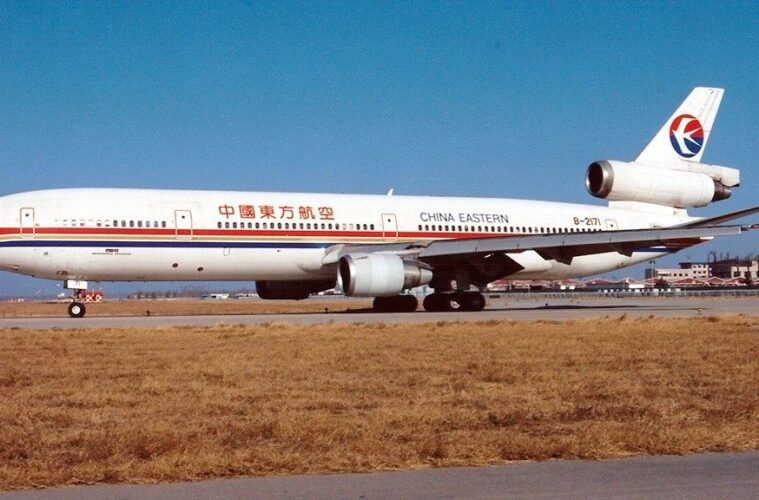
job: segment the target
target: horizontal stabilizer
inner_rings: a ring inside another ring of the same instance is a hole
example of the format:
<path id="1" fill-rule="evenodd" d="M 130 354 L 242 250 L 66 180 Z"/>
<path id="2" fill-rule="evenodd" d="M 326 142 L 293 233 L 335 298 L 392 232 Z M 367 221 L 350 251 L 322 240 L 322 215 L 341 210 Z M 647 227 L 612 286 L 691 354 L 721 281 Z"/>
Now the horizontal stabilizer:
<path id="1" fill-rule="evenodd" d="M 747 209 L 746 209 L 717 216 L 698 220 L 679 225 L 674 227 L 681 228 L 712 227 L 729 221 L 745 217 L 759 212 L 759 206 Z"/>

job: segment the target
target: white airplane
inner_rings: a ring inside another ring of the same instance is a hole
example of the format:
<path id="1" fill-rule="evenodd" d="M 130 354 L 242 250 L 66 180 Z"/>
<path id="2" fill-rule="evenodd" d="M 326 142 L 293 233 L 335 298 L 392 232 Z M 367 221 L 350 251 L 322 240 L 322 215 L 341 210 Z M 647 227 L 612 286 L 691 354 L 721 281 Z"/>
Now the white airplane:
<path id="1" fill-rule="evenodd" d="M 339 284 L 348 296 L 375 297 L 374 308 L 381 311 L 409 311 L 417 309 L 417 299 L 403 291 L 426 284 L 435 290 L 423 302 L 425 310 L 482 310 L 486 302 L 480 290 L 493 281 L 507 277 L 523 279 L 557 279 L 592 275 L 640 263 L 719 236 L 739 234 L 748 227 L 718 225 L 759 211 L 759 207 L 705 219 L 689 216 L 685 210 L 728 198 L 741 176 L 736 169 L 700 163 L 724 90 L 696 87 L 634 162 L 596 161 L 587 168 L 586 185 L 591 195 L 609 200 L 609 207 L 527 200 L 468 198 L 252 192 L 113 189 L 61 189 L 29 192 L 0 197 L 0 270 L 61 281 L 75 292 L 68 313 L 75 318 L 86 314 L 82 298 L 89 281 L 254 280 L 261 299 L 301 299 Z"/>

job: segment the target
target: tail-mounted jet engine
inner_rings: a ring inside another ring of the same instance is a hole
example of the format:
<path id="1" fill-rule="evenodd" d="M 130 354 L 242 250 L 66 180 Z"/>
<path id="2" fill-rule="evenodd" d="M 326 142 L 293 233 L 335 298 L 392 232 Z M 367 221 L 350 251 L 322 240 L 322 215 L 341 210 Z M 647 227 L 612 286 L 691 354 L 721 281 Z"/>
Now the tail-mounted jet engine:
<path id="1" fill-rule="evenodd" d="M 589 193 L 596 197 L 616 201 L 633 201 L 682 208 L 705 206 L 711 202 L 727 199 L 731 196 L 731 187 L 737 187 L 740 182 L 740 170 L 725 167 L 695 163 L 682 164 L 671 167 L 651 166 L 638 163 L 602 160 L 589 165 L 586 175 L 586 186 Z"/>

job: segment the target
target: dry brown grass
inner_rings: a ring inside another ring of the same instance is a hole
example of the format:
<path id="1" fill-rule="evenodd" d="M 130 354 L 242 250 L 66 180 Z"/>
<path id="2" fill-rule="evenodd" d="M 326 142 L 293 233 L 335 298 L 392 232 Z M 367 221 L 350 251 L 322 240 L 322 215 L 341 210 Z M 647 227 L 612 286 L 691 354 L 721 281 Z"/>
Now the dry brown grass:
<path id="1" fill-rule="evenodd" d="M 327 312 L 339 312 L 350 310 L 370 308 L 372 303 L 371 299 L 360 299 L 338 298 L 325 300 L 315 299 L 297 301 L 293 300 L 275 301 L 268 301 L 252 299 L 231 300 L 210 300 L 190 299 L 164 300 L 108 300 L 102 303 L 87 306 L 87 316 L 144 316 L 149 311 L 151 315 L 162 316 L 256 314 Z M 55 317 L 66 316 L 68 303 L 34 302 L 0 302 L 0 317 Z"/>
<path id="2" fill-rule="evenodd" d="M 759 448 L 759 317 L 722 317 L 718 318 L 455 323 L 297 326 L 285 324 L 158 330 L 0 331 L 0 489 L 97 482 L 149 482 L 230 476 L 494 464 L 512 460 L 666 454 Z"/>

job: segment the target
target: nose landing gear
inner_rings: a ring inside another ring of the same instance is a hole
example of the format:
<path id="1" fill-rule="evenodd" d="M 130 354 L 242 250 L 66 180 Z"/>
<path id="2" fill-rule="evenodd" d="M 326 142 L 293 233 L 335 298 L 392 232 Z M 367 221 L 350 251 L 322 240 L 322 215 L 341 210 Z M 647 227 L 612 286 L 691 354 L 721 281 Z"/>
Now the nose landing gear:
<path id="1" fill-rule="evenodd" d="M 72 302 L 68 308 L 68 314 L 73 318 L 83 318 L 86 312 L 86 308 L 83 303 L 76 302 Z"/>
<path id="2" fill-rule="evenodd" d="M 98 303 L 102 302 L 104 295 L 103 290 L 87 290 L 87 281 L 68 280 L 64 282 L 64 288 L 73 290 L 72 301 L 68 308 L 68 314 L 73 318 L 81 318 L 85 316 L 86 312 L 85 303 Z"/>

